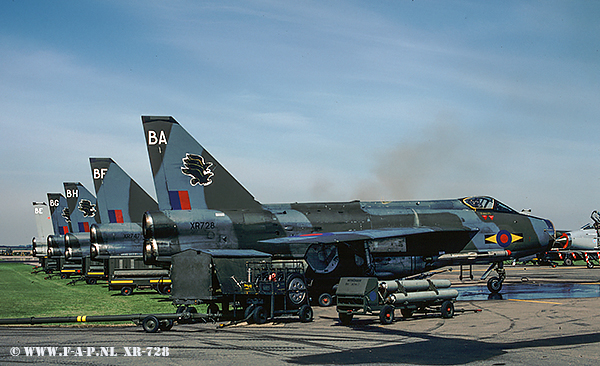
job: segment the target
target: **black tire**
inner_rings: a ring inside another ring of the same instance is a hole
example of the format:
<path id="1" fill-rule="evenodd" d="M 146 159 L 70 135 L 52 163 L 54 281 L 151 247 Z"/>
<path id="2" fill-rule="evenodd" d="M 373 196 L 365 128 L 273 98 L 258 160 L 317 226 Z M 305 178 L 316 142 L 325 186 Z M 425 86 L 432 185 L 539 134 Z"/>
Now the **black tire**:
<path id="1" fill-rule="evenodd" d="M 171 330 L 174 324 L 174 321 L 171 319 L 164 319 L 159 321 L 159 329 L 162 331 L 167 331 Z"/>
<path id="2" fill-rule="evenodd" d="M 219 309 L 218 305 L 214 303 L 210 303 L 207 308 L 207 313 L 211 315 L 215 315 L 219 313 Z"/>
<path id="3" fill-rule="evenodd" d="M 452 318 L 454 314 L 454 306 L 452 301 L 448 300 L 447 300 L 442 303 L 441 310 L 441 314 L 442 318 Z"/>
<path id="4" fill-rule="evenodd" d="M 299 311 L 299 316 L 301 323 L 305 323 L 309 322 L 313 320 L 313 311 L 310 305 L 306 304 L 302 305 Z"/>
<path id="5" fill-rule="evenodd" d="M 571 258 L 567 257 L 563 260 L 565 266 L 569 266 L 573 265 L 573 260 Z"/>
<path id="6" fill-rule="evenodd" d="M 66 279 L 69 277 L 65 274 L 61 274 L 60 278 L 62 279 Z"/>
<path id="7" fill-rule="evenodd" d="M 298 308 L 307 302 L 308 298 L 308 293 L 306 283 L 302 275 L 298 273 L 293 273 L 288 276 L 286 283 L 286 300 L 289 306 L 293 308 Z"/>
<path id="8" fill-rule="evenodd" d="M 594 265 L 590 260 L 586 265 L 588 269 L 593 269 L 594 267 Z"/>
<path id="9" fill-rule="evenodd" d="M 265 324 L 267 320 L 267 313 L 266 309 L 262 306 L 258 305 L 255 309 L 252 316 L 254 323 L 259 324 Z"/>
<path id="10" fill-rule="evenodd" d="M 390 305 L 385 305 L 379 313 L 380 323 L 385 325 L 390 324 L 394 321 L 394 307 Z"/>
<path id="11" fill-rule="evenodd" d="M 191 314 L 197 313 L 197 311 L 195 307 L 191 307 L 185 306 L 181 305 L 183 306 L 178 306 L 175 313 L 180 315 L 180 318 L 177 320 L 179 324 L 189 324 L 195 322 L 195 320 L 191 318 Z"/>
<path id="12" fill-rule="evenodd" d="M 342 324 L 347 326 L 351 324 L 353 318 L 353 314 L 343 313 L 339 313 L 339 319 Z"/>
<path id="13" fill-rule="evenodd" d="M 160 324 L 159 320 L 154 316 L 150 315 L 143 319 L 142 324 L 144 330 L 148 333 L 155 333 L 158 331 Z"/>
<path id="14" fill-rule="evenodd" d="M 488 290 L 493 293 L 498 293 L 501 291 L 502 287 L 502 281 L 497 277 L 493 277 L 489 279 L 487 283 Z"/>
<path id="15" fill-rule="evenodd" d="M 251 304 L 245 309 L 244 314 L 244 320 L 245 318 L 248 324 L 252 324 L 254 322 L 253 315 L 255 308 L 255 304 Z"/>
<path id="16" fill-rule="evenodd" d="M 121 295 L 126 296 L 128 296 L 132 294 L 133 290 L 131 287 L 127 286 L 121 288 Z"/>
<path id="17" fill-rule="evenodd" d="M 401 313 L 403 317 L 404 318 L 408 318 L 412 317 L 413 313 L 413 309 L 403 308 L 401 309 Z"/>
<path id="18" fill-rule="evenodd" d="M 87 278 L 86 281 L 87 284 L 91 285 L 95 285 L 97 283 L 97 279 L 95 278 Z"/>
<path id="19" fill-rule="evenodd" d="M 332 305 L 333 299 L 330 293 L 323 293 L 319 296 L 318 301 L 319 306 L 324 307 L 328 307 Z"/>

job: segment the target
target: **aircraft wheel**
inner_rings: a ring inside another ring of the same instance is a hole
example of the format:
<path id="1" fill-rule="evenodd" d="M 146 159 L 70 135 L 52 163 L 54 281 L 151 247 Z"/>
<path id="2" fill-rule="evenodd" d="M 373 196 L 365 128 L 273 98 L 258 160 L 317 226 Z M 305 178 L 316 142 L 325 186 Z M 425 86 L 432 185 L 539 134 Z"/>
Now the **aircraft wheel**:
<path id="1" fill-rule="evenodd" d="M 171 330 L 174 324 L 174 321 L 171 319 L 164 319 L 159 321 L 159 329 L 162 331 L 167 331 Z"/>
<path id="2" fill-rule="evenodd" d="M 339 319 L 342 324 L 347 326 L 351 324 L 353 318 L 353 314 L 343 313 L 339 313 Z"/>
<path id="3" fill-rule="evenodd" d="M 563 260 L 565 266 L 569 266 L 573 265 L 573 262 L 571 258 L 565 258 L 564 261 Z"/>
<path id="4" fill-rule="evenodd" d="M 65 274 L 61 274 L 60 278 L 62 279 L 66 279 L 69 277 Z"/>
<path id="5" fill-rule="evenodd" d="M 95 278 L 87 278 L 86 281 L 87 284 L 91 285 L 95 285 L 97 283 L 97 279 Z"/>
<path id="6" fill-rule="evenodd" d="M 160 325 L 159 321 L 155 316 L 151 315 L 143 319 L 142 324 L 144 330 L 148 333 L 156 333 L 158 330 Z"/>
<path id="7" fill-rule="evenodd" d="M 126 286 L 121 289 L 121 294 L 124 296 L 128 296 L 132 294 L 133 290 L 131 287 Z"/>
<path id="8" fill-rule="evenodd" d="M 265 324 L 267 320 L 267 313 L 266 309 L 262 306 L 257 306 L 253 313 L 253 321 L 257 324 Z"/>
<path id="9" fill-rule="evenodd" d="M 594 264 L 590 261 L 591 262 L 587 262 L 587 268 L 592 269 L 594 268 Z"/>
<path id="10" fill-rule="evenodd" d="M 502 287 L 502 281 L 497 277 L 493 277 L 489 279 L 487 283 L 488 290 L 493 293 L 497 293 L 501 291 Z"/>
<path id="11" fill-rule="evenodd" d="M 301 323 L 305 323 L 309 322 L 313 320 L 313 311 L 310 305 L 306 304 L 302 305 L 299 311 L 299 316 Z"/>
<path id="12" fill-rule="evenodd" d="M 401 313 L 404 318 L 408 318 L 412 317 L 413 313 L 413 309 L 403 308 L 401 309 Z"/>
<path id="13" fill-rule="evenodd" d="M 387 324 L 391 324 L 394 320 L 394 307 L 390 305 L 385 305 L 379 313 L 380 323 L 385 325 Z"/>
<path id="14" fill-rule="evenodd" d="M 453 301 L 447 300 L 442 303 L 441 310 L 441 314 L 442 318 L 452 318 L 454 314 L 454 306 L 452 302 Z"/>
<path id="15" fill-rule="evenodd" d="M 318 301 L 319 306 L 323 307 L 327 307 L 331 306 L 332 302 L 332 298 L 331 294 L 327 293 L 323 293 L 319 296 Z"/>

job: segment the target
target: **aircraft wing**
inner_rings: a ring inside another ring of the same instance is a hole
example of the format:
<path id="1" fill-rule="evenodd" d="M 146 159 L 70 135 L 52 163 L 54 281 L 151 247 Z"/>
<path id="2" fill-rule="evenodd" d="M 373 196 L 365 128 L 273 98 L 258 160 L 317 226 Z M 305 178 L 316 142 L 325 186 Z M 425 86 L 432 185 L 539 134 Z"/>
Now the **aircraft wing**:
<path id="1" fill-rule="evenodd" d="M 311 269 L 317 273 L 325 274 L 333 272 L 342 262 L 352 265 L 356 260 L 354 253 L 359 253 L 367 249 L 374 256 L 423 256 L 432 257 L 442 255 L 446 253 L 456 253 L 463 249 L 478 231 L 467 228 L 444 229 L 429 227 L 411 227 L 407 228 L 392 228 L 355 231 L 315 233 L 264 240 L 260 242 L 264 244 L 288 246 L 303 244 L 308 246 L 304 258 Z"/>
<path id="2" fill-rule="evenodd" d="M 458 252 L 464 248 L 478 231 L 468 228 L 443 229 L 434 227 L 410 227 L 408 228 L 391 228 L 336 232 L 314 233 L 264 240 L 259 242 L 266 244 L 290 245 L 295 244 L 319 244 L 323 245 L 369 241 L 369 248 L 372 253 L 398 253 L 402 255 L 421 255 L 428 256 Z"/>

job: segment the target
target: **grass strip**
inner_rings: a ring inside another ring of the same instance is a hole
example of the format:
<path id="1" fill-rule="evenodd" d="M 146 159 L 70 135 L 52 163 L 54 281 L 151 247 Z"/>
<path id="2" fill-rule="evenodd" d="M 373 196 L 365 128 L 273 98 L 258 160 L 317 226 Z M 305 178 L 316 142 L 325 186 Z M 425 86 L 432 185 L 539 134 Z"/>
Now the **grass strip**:
<path id="1" fill-rule="evenodd" d="M 44 279 L 47 275 L 43 273 L 32 274 L 32 265 L 17 263 L 0 263 L 0 318 L 56 317 L 86 315 L 143 314 L 174 313 L 175 309 L 167 295 L 162 295 L 153 290 L 135 290 L 131 296 L 122 296 L 119 291 L 108 291 L 107 283 L 99 283 L 95 285 L 87 285 L 83 280 L 73 285 L 66 285 L 72 280 L 55 277 L 51 279 Z"/>

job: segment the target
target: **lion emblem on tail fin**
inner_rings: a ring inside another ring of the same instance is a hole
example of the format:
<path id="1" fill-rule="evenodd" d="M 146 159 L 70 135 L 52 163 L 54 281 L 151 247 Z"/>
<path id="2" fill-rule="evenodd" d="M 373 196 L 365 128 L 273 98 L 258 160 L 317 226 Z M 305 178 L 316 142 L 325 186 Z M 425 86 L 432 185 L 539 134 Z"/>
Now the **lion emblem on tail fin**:
<path id="1" fill-rule="evenodd" d="M 190 182 L 192 186 L 198 185 L 207 186 L 213 183 L 211 179 L 214 174 L 210 169 L 213 163 L 209 162 L 205 163 L 203 157 L 199 155 L 187 153 L 185 158 L 182 159 L 184 166 L 180 168 L 183 174 L 191 177 Z"/>

